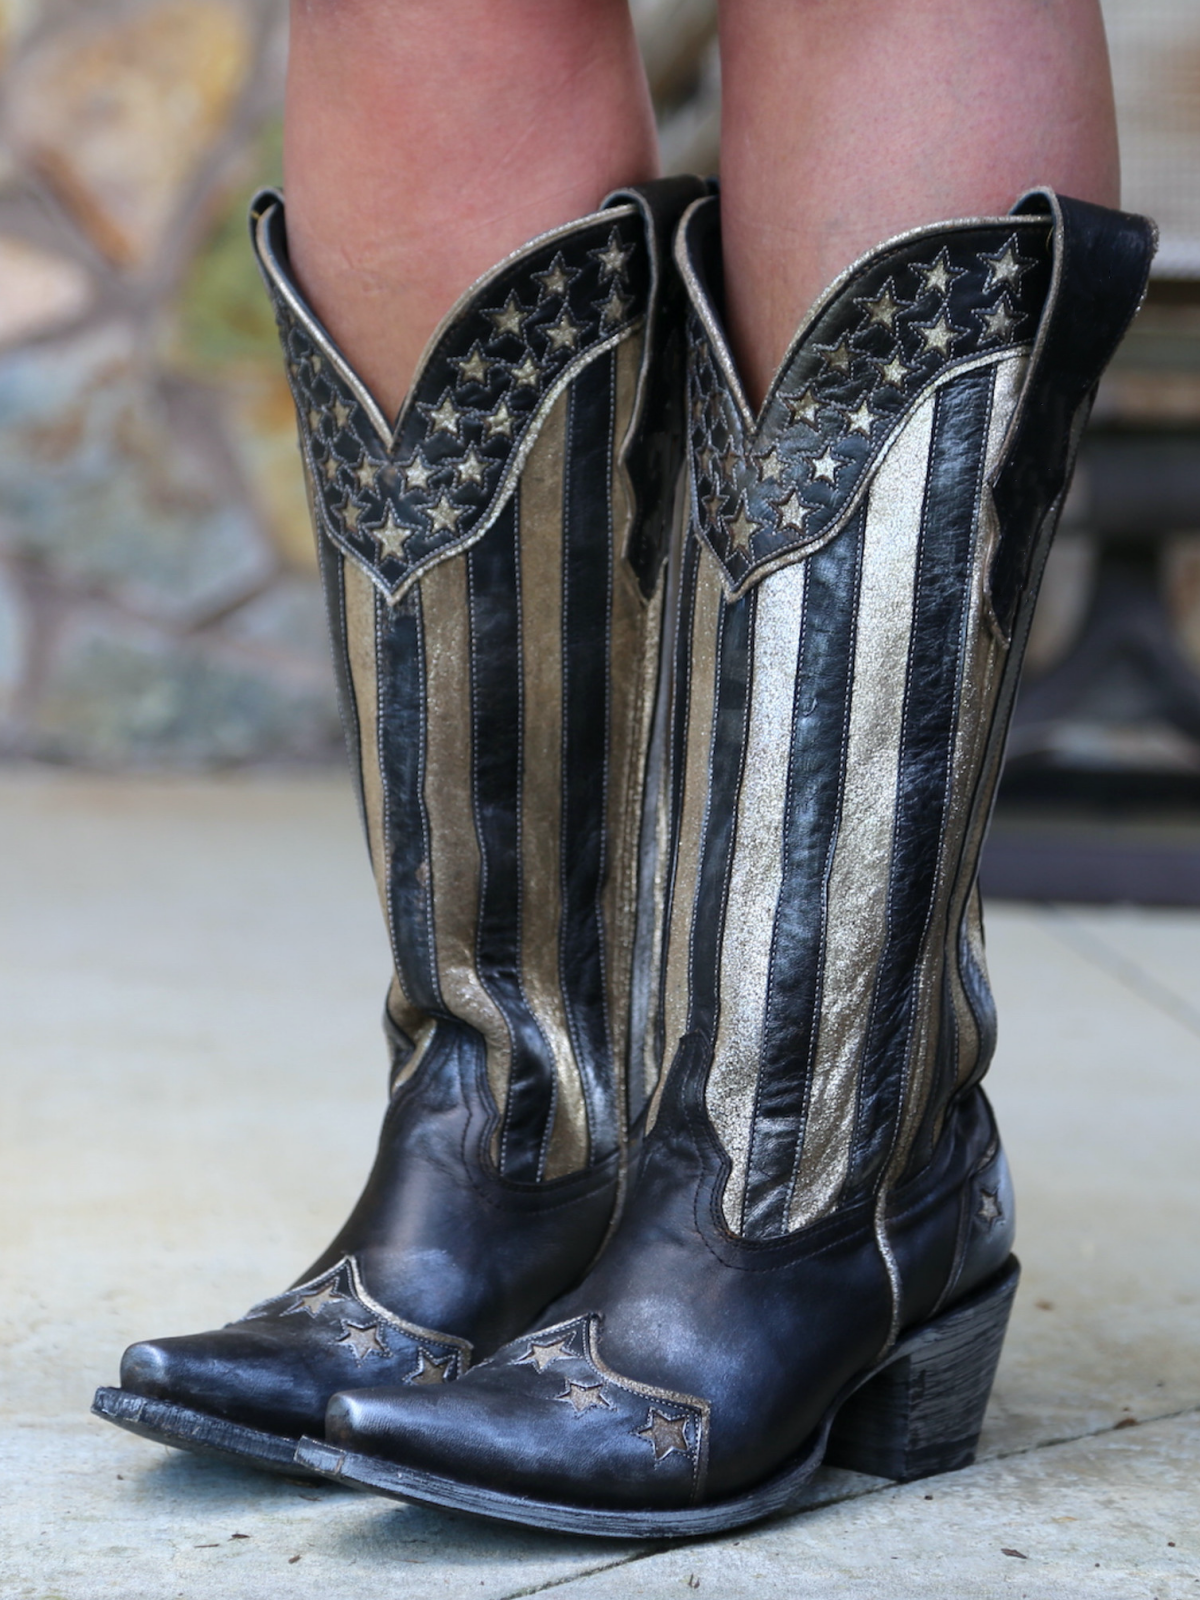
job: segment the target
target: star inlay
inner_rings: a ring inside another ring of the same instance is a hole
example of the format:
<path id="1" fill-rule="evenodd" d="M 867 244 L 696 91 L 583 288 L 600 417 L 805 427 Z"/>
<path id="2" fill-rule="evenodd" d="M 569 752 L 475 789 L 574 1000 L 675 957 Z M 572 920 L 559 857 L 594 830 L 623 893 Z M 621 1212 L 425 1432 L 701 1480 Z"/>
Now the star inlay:
<path id="1" fill-rule="evenodd" d="M 322 471 L 324 476 L 327 481 L 331 481 L 336 477 L 340 464 L 335 456 L 331 455 L 323 462 Z"/>
<path id="2" fill-rule="evenodd" d="M 314 353 L 310 358 L 314 374 L 318 374 L 322 371 L 323 365 L 323 360 L 320 354 Z"/>
<path id="3" fill-rule="evenodd" d="M 690 1454 L 686 1434 L 687 1417 L 669 1417 L 656 1408 L 650 1408 L 645 1425 L 641 1429 L 635 1430 L 636 1436 L 644 1438 L 653 1448 L 656 1464 L 675 1452 Z"/>
<path id="4" fill-rule="evenodd" d="M 980 1203 L 977 1214 L 979 1218 L 989 1225 L 1001 1219 L 1003 1214 L 998 1199 L 998 1191 L 981 1190 Z"/>
<path id="5" fill-rule="evenodd" d="M 811 482 L 822 481 L 832 485 L 836 484 L 837 471 L 846 463 L 833 455 L 827 448 L 821 456 L 809 459 L 812 472 Z"/>
<path id="6" fill-rule="evenodd" d="M 887 362 L 877 361 L 880 379 L 882 384 L 900 389 L 908 375 L 909 370 L 897 352 Z"/>
<path id="7" fill-rule="evenodd" d="M 780 456 L 777 446 L 773 445 L 770 451 L 765 455 L 756 457 L 754 461 L 760 482 L 771 481 L 778 481 L 785 468 L 785 464 Z"/>
<path id="8" fill-rule="evenodd" d="M 602 278 L 607 279 L 615 277 L 622 272 L 633 252 L 633 245 L 622 246 L 617 232 L 614 228 L 604 249 L 591 252 L 600 264 Z"/>
<path id="9" fill-rule="evenodd" d="M 946 253 L 943 249 L 934 262 L 928 266 L 914 263 L 913 270 L 924 279 L 922 294 L 936 293 L 944 294 L 949 288 L 953 279 L 961 274 L 961 269 L 951 269 L 948 263 Z"/>
<path id="10" fill-rule="evenodd" d="M 519 335 L 529 314 L 522 309 L 515 293 L 510 293 L 504 306 L 501 310 L 487 312 L 488 317 L 492 320 L 498 335 Z"/>
<path id="11" fill-rule="evenodd" d="M 355 470 L 355 477 L 360 488 L 367 490 L 374 489 L 378 468 L 378 464 L 374 462 L 366 455 Z"/>
<path id="12" fill-rule="evenodd" d="M 562 255 L 558 253 L 547 271 L 531 275 L 542 284 L 544 297 L 561 297 L 566 291 L 574 274 L 568 273 Z"/>
<path id="13" fill-rule="evenodd" d="M 459 437 L 460 415 L 448 390 L 436 407 L 427 407 L 427 413 L 432 432 L 442 431 L 451 434 L 455 439 Z"/>
<path id="14" fill-rule="evenodd" d="M 818 410 L 821 403 L 810 388 L 801 396 L 783 396 L 784 402 L 790 413 L 789 422 L 794 423 L 801 422 L 811 427 L 816 427 Z"/>
<path id="15" fill-rule="evenodd" d="M 406 492 L 421 491 L 425 490 L 435 470 L 426 464 L 420 454 L 416 452 L 411 462 L 401 466 L 400 470 Z"/>
<path id="16" fill-rule="evenodd" d="M 321 414 L 316 408 L 310 408 L 307 414 L 307 418 L 310 430 L 314 433 L 319 432 L 321 420 Z"/>
<path id="17" fill-rule="evenodd" d="M 333 407 L 333 412 L 336 425 L 340 430 L 345 428 L 351 415 L 351 408 L 339 400 L 335 400 Z"/>
<path id="18" fill-rule="evenodd" d="M 415 1385 L 429 1385 L 440 1384 L 451 1380 L 454 1357 L 450 1355 L 440 1359 L 430 1356 L 424 1349 L 418 1348 L 418 1366 L 404 1378 L 404 1382 Z"/>
<path id="19" fill-rule="evenodd" d="M 621 293 L 618 285 L 614 285 L 602 309 L 602 320 L 605 325 L 612 325 L 621 322 L 633 302 L 632 297 Z"/>
<path id="20" fill-rule="evenodd" d="M 837 372 L 845 373 L 850 370 L 851 362 L 851 352 L 844 337 L 837 345 L 827 348 L 818 346 L 817 348 L 823 360 L 830 369 Z"/>
<path id="21" fill-rule="evenodd" d="M 994 256 L 981 256 L 979 261 L 987 263 L 989 275 L 984 291 L 988 292 L 1000 285 L 1017 285 L 1021 277 L 1034 263 L 1022 261 L 1016 252 L 1015 241 L 1010 239 L 1001 252 Z"/>
<path id="22" fill-rule="evenodd" d="M 731 542 L 734 547 L 748 553 L 751 536 L 758 532 L 760 525 L 747 515 L 745 502 L 743 498 L 738 504 L 737 514 L 733 520 L 727 524 L 727 531 Z"/>
<path id="23" fill-rule="evenodd" d="M 584 1384 L 568 1379 L 566 1388 L 563 1393 L 553 1397 L 557 1400 L 570 1403 L 577 1415 L 596 1407 L 611 1409 L 611 1403 L 605 1396 L 602 1383 L 592 1384 Z"/>
<path id="24" fill-rule="evenodd" d="M 465 457 L 456 466 L 456 486 L 460 487 L 468 483 L 483 487 L 486 482 L 486 471 L 488 463 L 480 457 L 472 445 Z"/>
<path id="25" fill-rule="evenodd" d="M 449 499 L 447 495 L 443 493 L 437 503 L 426 511 L 433 532 L 445 531 L 456 532 L 457 524 L 463 513 L 462 508 L 455 506 Z"/>
<path id="26" fill-rule="evenodd" d="M 701 503 L 710 522 L 716 522 L 719 518 L 724 496 L 718 489 L 714 488 L 711 492 L 702 497 Z"/>
<path id="27" fill-rule="evenodd" d="M 537 387 L 540 379 L 540 369 L 532 353 L 528 352 L 521 362 L 510 369 L 514 386 L 521 387 Z"/>
<path id="28" fill-rule="evenodd" d="M 361 515 L 361 508 L 352 501 L 347 501 L 341 509 L 341 515 L 346 527 L 352 531 L 357 531 L 358 526 Z"/>
<path id="29" fill-rule="evenodd" d="M 460 376 L 459 383 L 469 382 L 481 385 L 485 383 L 492 364 L 483 354 L 480 345 L 476 341 L 467 357 L 454 359 L 452 363 L 458 367 Z"/>
<path id="30" fill-rule="evenodd" d="M 571 318 L 568 308 L 564 306 L 557 320 L 544 329 L 550 350 L 568 349 L 573 351 L 577 346 L 581 327 Z"/>
<path id="31" fill-rule="evenodd" d="M 391 1353 L 388 1347 L 381 1338 L 378 1324 L 358 1325 L 343 1321 L 344 1335 L 334 1343 L 347 1345 L 355 1356 L 356 1362 L 360 1363 L 371 1355 L 387 1356 Z"/>
<path id="32" fill-rule="evenodd" d="M 924 342 L 926 351 L 932 350 L 946 357 L 951 353 L 953 344 L 960 335 L 961 330 L 954 328 L 943 311 L 936 322 L 929 326 L 921 326 L 918 330 Z"/>
<path id="33" fill-rule="evenodd" d="M 297 1292 L 295 1302 L 284 1314 L 303 1311 L 315 1318 L 326 1307 L 334 1302 L 344 1302 L 347 1297 L 337 1292 L 334 1279 L 306 1293 Z"/>
<path id="34" fill-rule="evenodd" d="M 575 1353 L 568 1348 L 571 1336 L 569 1333 L 557 1339 L 541 1341 L 532 1340 L 526 1353 L 513 1364 L 533 1364 L 540 1373 L 550 1364 L 558 1360 L 572 1358 Z"/>
<path id="35" fill-rule="evenodd" d="M 845 425 L 848 432 L 858 433 L 869 437 L 874 419 L 868 402 L 864 399 L 857 409 L 851 412 L 847 413 Z"/>
<path id="36" fill-rule="evenodd" d="M 371 531 L 379 546 L 380 559 L 389 558 L 400 560 L 405 559 L 404 543 L 414 530 L 399 523 L 396 517 L 394 506 L 389 503 L 387 519 L 381 527 Z"/>
<path id="37" fill-rule="evenodd" d="M 506 400 L 502 398 L 495 411 L 484 417 L 484 425 L 488 438 L 499 436 L 511 438 L 513 428 L 518 419 L 510 412 Z"/>
<path id="38" fill-rule="evenodd" d="M 808 512 L 808 508 L 804 506 L 799 497 L 798 492 L 794 490 L 788 498 L 777 506 L 781 524 L 799 533 L 803 533 Z"/>
<path id="39" fill-rule="evenodd" d="M 994 307 L 990 310 L 976 313 L 984 329 L 982 336 L 984 342 L 1008 340 L 1024 317 L 1012 315 L 1006 296 L 1002 295 Z"/>
<path id="40" fill-rule="evenodd" d="M 902 308 L 901 303 L 896 300 L 892 292 L 890 280 L 876 299 L 862 301 L 866 308 L 870 325 L 880 324 L 889 330 L 893 328 L 897 314 Z"/>

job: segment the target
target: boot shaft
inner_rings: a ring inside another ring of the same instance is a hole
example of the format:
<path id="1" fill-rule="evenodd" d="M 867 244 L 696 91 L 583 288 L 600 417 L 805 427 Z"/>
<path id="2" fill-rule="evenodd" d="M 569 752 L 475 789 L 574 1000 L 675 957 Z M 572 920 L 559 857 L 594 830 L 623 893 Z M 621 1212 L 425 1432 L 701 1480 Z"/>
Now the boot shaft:
<path id="1" fill-rule="evenodd" d="M 470 288 L 435 333 L 393 428 L 305 303 L 289 271 L 281 198 L 264 194 L 252 213 L 255 246 L 277 311 L 297 412 L 350 755 L 396 969 L 387 1007 L 399 1086 L 416 1071 L 437 1028 L 461 1029 L 483 1051 L 495 1122 L 488 1149 L 496 1168 L 514 1181 L 554 1179 L 610 1157 L 622 1142 L 642 782 L 658 666 L 667 506 L 681 451 L 681 412 L 662 398 L 678 314 L 661 304 L 661 259 L 673 217 L 700 187 L 675 184 L 615 198 L 604 211 L 532 242 Z"/>
<path id="2" fill-rule="evenodd" d="M 995 1040 L 975 878 L 1036 586 L 1093 388 L 1143 291 L 1151 245 L 1144 221 L 1038 194 L 1011 216 L 927 228 L 889 243 L 854 266 L 821 300 L 791 348 L 756 419 L 747 407 L 720 326 L 717 202 L 692 207 L 676 248 L 691 300 L 688 385 L 692 518 L 683 564 L 673 741 L 673 866 L 662 1006 L 665 1061 L 689 1032 L 711 1043 L 705 1105 L 730 1165 L 722 1199 L 725 1225 L 752 1238 L 788 1233 L 899 1181 L 929 1160 L 949 1102 L 983 1074 Z"/>

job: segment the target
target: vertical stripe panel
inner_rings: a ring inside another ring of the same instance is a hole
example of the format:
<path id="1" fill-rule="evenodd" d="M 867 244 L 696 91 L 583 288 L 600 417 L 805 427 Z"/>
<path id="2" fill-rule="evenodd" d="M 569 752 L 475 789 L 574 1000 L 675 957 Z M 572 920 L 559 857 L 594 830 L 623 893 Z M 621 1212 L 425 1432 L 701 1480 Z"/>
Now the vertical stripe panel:
<path id="1" fill-rule="evenodd" d="M 935 901 L 947 808 L 971 554 L 980 495 L 984 448 L 991 401 L 992 371 L 986 367 L 964 376 L 937 392 L 907 674 L 907 701 L 901 738 L 887 938 L 873 1000 L 870 1032 L 863 1055 L 860 1110 L 850 1182 L 855 1186 L 871 1182 L 895 1145 L 919 989 L 940 998 L 940 974 L 926 973 L 920 961 Z"/>
<path id="2" fill-rule="evenodd" d="M 925 482 L 935 402 L 931 399 L 916 410 L 883 462 L 870 491 L 863 545 L 858 627 L 846 738 L 845 783 L 828 885 L 821 1010 L 805 1117 L 804 1137 L 789 1210 L 789 1226 L 794 1229 L 826 1213 L 836 1201 L 848 1171 L 857 1104 L 858 1077 L 878 963 L 884 947 L 905 682 L 902 664 L 907 661 Z"/>
<path id="3" fill-rule="evenodd" d="M 783 873 L 783 844 L 791 743 L 790 738 L 808 567 L 798 562 L 763 579 L 757 590 L 744 771 L 736 808 L 736 836 L 730 869 L 720 956 L 719 1008 L 713 1059 L 706 1086 L 706 1101 L 714 1127 L 733 1164 L 722 1202 L 727 1222 L 734 1231 L 742 1232 L 745 1191 L 771 968 L 772 936 Z"/>
<path id="4" fill-rule="evenodd" d="M 430 865 L 435 943 L 440 990 L 446 1011 L 478 1030 L 485 1040 L 488 1082 L 498 1110 L 504 1115 L 511 1062 L 511 1042 L 503 1016 L 482 982 L 475 962 L 482 866 L 472 806 L 472 744 L 469 615 L 466 559 L 460 556 L 429 569 L 420 584 L 426 638 L 428 718 L 425 798 L 430 820 Z"/>
<path id="5" fill-rule="evenodd" d="M 610 504 L 616 356 L 611 352 L 583 369 L 569 391 L 567 458 L 570 464 L 563 505 L 563 741 L 564 755 L 562 860 L 563 918 L 560 957 L 572 1042 L 585 1083 L 593 1156 L 602 1159 L 616 1149 L 620 1138 L 612 1047 L 608 1034 L 602 903 L 610 718 L 608 695 L 612 577 Z"/>
<path id="6" fill-rule="evenodd" d="M 809 558 L 804 620 L 792 716 L 789 791 L 783 833 L 783 882 L 774 921 L 770 977 L 744 1216 L 744 1231 L 758 1238 L 785 1232 L 811 1072 L 819 1011 L 821 955 L 826 931 L 826 891 L 845 775 L 846 738 L 865 515 L 864 506 L 835 541 Z"/>
<path id="7" fill-rule="evenodd" d="M 562 628 L 563 596 L 562 521 L 568 399 L 563 394 L 547 417 L 522 474 L 520 511 L 520 548 L 523 754 L 520 835 L 522 874 L 521 921 L 521 968 L 523 993 L 553 1059 L 556 1089 L 543 1175 L 552 1178 L 587 1164 L 588 1132 L 582 1081 L 575 1058 L 562 988 L 559 958 L 562 925 L 563 651 Z"/>

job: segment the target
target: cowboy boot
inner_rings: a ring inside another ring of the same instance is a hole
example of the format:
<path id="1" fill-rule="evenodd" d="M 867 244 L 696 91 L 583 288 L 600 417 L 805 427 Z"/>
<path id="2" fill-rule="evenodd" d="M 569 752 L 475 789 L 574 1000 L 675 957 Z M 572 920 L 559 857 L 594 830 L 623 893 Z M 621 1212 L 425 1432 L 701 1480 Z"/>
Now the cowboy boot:
<path id="1" fill-rule="evenodd" d="M 516 1334 L 588 1268 L 608 1230 L 622 1180 L 630 1097 L 640 1107 L 643 1065 L 631 1055 L 630 1003 L 643 781 L 659 662 L 667 532 L 684 450 L 682 296 L 660 269 L 679 213 L 704 185 L 681 178 L 614 195 L 600 212 L 534 240 L 470 288 L 433 336 L 394 429 L 307 306 L 289 268 L 282 197 L 266 192 L 252 206 L 252 238 L 277 315 L 296 406 L 350 758 L 395 964 L 384 1020 L 392 1051 L 391 1094 L 374 1167 L 354 1212 L 333 1243 L 293 1285 L 218 1331 L 135 1344 L 124 1354 L 120 1387 L 97 1391 L 95 1412 L 148 1437 L 292 1472 L 296 1438 L 319 1429 L 334 1391 L 374 1383 L 439 1387 Z"/>
<path id="2" fill-rule="evenodd" d="M 718 318 L 718 201 L 704 198 L 689 209 L 676 250 L 691 302 L 689 373 L 692 517 L 682 568 L 672 760 L 673 865 L 661 1024 L 669 1069 L 650 1111 L 640 1170 L 613 1240 L 588 1277 L 529 1331 L 444 1392 L 373 1389 L 334 1397 L 323 1444 L 301 1444 L 297 1461 L 364 1488 L 535 1525 L 622 1536 L 693 1535 L 731 1527 L 797 1504 L 821 1460 L 904 1480 L 971 1461 L 1016 1284 L 1011 1186 L 992 1116 L 979 1085 L 994 1044 L 975 875 L 1038 582 L 1093 389 L 1143 294 L 1153 240 L 1145 220 L 1037 192 L 1010 214 L 919 229 L 859 260 L 822 298 L 785 358 L 757 419 L 746 404 Z"/>

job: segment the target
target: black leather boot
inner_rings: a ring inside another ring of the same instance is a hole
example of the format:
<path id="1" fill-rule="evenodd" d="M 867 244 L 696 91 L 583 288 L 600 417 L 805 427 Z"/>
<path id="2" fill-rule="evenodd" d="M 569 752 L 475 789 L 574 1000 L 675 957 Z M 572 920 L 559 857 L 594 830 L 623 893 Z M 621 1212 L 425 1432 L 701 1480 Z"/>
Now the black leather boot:
<path id="1" fill-rule="evenodd" d="M 691 207 L 676 251 L 692 304 L 689 374 L 693 517 L 683 559 L 673 739 L 673 867 L 662 1020 L 668 1073 L 650 1114 L 641 1167 L 617 1233 L 588 1278 L 529 1331 L 445 1391 L 358 1390 L 332 1400 L 323 1444 L 302 1444 L 299 1462 L 380 1492 L 536 1525 L 625 1536 L 691 1535 L 734 1526 L 793 1505 L 821 1460 L 903 1479 L 971 1461 L 1016 1284 L 1011 1187 L 990 1110 L 979 1087 L 995 1031 L 983 960 L 976 872 L 1037 584 L 1094 386 L 1142 295 L 1154 242 L 1146 221 L 1038 192 L 1009 215 L 918 229 L 862 259 L 823 297 L 786 357 L 757 420 L 746 405 L 718 320 L 718 202 Z"/>
<path id="2" fill-rule="evenodd" d="M 391 1098 L 373 1171 L 345 1229 L 294 1285 L 218 1331 L 137 1344 L 124 1354 L 120 1387 L 97 1392 L 96 1413 L 151 1438 L 292 1471 L 296 1437 L 319 1430 L 334 1391 L 374 1383 L 439 1387 L 512 1337 L 585 1272 L 608 1231 L 622 1178 L 631 1075 L 636 1111 L 645 1070 L 630 1050 L 630 1001 L 643 783 L 659 662 L 667 532 L 684 450 L 684 298 L 664 257 L 682 209 L 705 188 L 682 178 L 613 196 L 602 211 L 535 240 L 473 286 L 436 332 L 394 430 L 306 305 L 289 270 L 282 198 L 267 192 L 252 207 L 252 237 L 277 316 L 296 403 L 350 755 L 396 968 L 385 1012 L 393 1059 Z"/>

